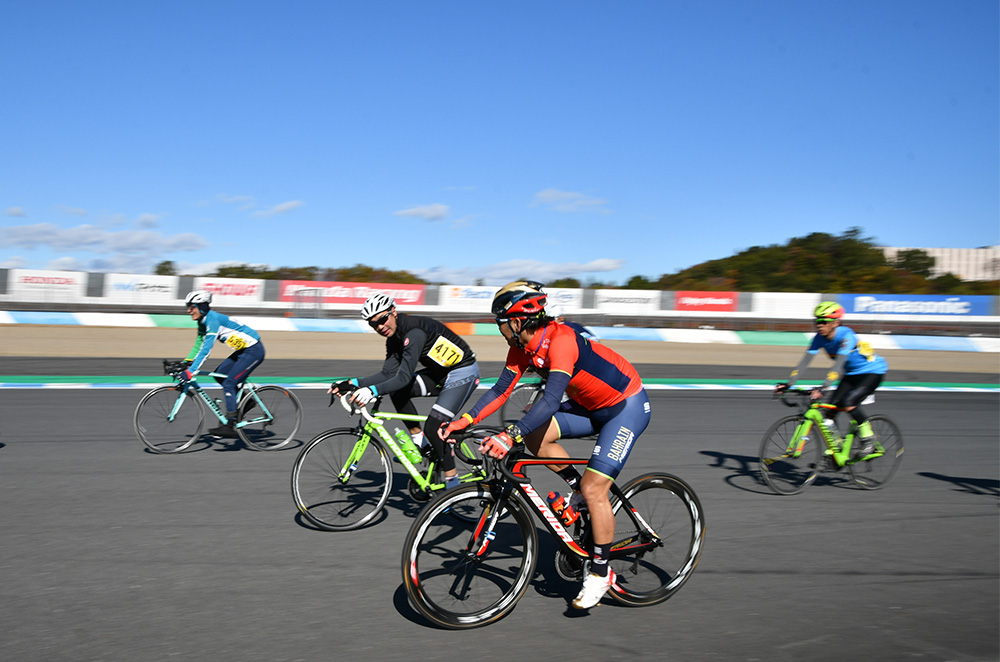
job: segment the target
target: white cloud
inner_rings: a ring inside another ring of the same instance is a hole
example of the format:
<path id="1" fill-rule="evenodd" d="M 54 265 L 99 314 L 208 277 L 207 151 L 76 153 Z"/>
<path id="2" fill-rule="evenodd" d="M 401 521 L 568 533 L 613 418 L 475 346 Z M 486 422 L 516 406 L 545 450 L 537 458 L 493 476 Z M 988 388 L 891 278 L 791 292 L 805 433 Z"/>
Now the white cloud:
<path id="1" fill-rule="evenodd" d="M 626 260 L 603 258 L 584 263 L 572 262 L 552 263 L 528 259 L 519 259 L 488 265 L 456 269 L 444 267 L 437 267 L 421 270 L 409 270 L 413 273 L 430 282 L 442 282 L 448 284 L 467 285 L 480 279 L 488 285 L 502 285 L 515 279 L 526 278 L 540 281 L 544 283 L 563 278 L 574 278 L 584 282 L 589 274 L 617 271 L 624 266 Z"/>
<path id="2" fill-rule="evenodd" d="M 127 273 L 144 273 L 167 253 L 197 251 L 210 246 L 205 239 L 194 233 L 167 235 L 151 230 L 127 230 L 113 231 L 91 225 L 82 225 L 71 228 L 64 228 L 48 223 L 0 228 L 0 248 L 13 247 L 28 249 L 48 249 L 61 255 L 50 262 L 49 269 L 78 269 L 85 267 L 95 271 L 121 271 Z M 12 258 L 9 262 L 19 261 L 18 267 L 23 265 L 22 258 Z M 97 254 L 100 256 L 88 260 L 87 254 Z"/>
<path id="3" fill-rule="evenodd" d="M 10 207 L 4 211 L 7 216 L 18 217 L 23 217 L 27 216 L 27 215 L 23 207 Z"/>
<path id="4" fill-rule="evenodd" d="M 135 226 L 142 228 L 154 228 L 159 227 L 159 220 L 167 215 L 165 214 L 161 214 L 143 213 L 138 216 L 135 221 Z"/>
<path id="5" fill-rule="evenodd" d="M 28 263 L 22 256 L 13 256 L 4 260 L 0 260 L 0 268 L 12 269 L 25 268 L 27 267 Z"/>
<path id="6" fill-rule="evenodd" d="M 393 212 L 394 215 L 405 217 L 415 217 L 430 221 L 438 221 L 446 218 L 450 210 L 450 206 L 440 203 L 435 203 L 427 205 L 420 206 Z"/>
<path id="7" fill-rule="evenodd" d="M 56 208 L 59 211 L 68 214 L 78 216 L 88 216 L 89 214 L 85 209 L 77 208 L 72 207 L 64 205 L 57 205 Z"/>
<path id="8" fill-rule="evenodd" d="M 276 205 L 269 209 L 255 212 L 251 216 L 258 217 L 269 217 L 281 214 L 286 213 L 304 205 L 304 202 L 296 200 L 283 203 Z"/>
<path id="9" fill-rule="evenodd" d="M 549 188 L 536 193 L 530 206 L 539 206 L 566 213 L 585 212 L 607 214 L 612 212 L 604 206 L 609 202 L 604 199 L 594 197 L 581 193 Z"/>

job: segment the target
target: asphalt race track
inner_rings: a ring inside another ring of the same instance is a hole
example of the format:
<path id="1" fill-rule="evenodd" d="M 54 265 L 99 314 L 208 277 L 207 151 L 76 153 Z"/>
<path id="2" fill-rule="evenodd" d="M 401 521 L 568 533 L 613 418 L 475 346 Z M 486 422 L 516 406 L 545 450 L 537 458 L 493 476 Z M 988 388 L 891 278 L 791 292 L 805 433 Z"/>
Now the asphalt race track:
<path id="1" fill-rule="evenodd" d="M 296 448 L 266 454 L 245 449 L 238 442 L 202 444 L 179 456 L 154 456 L 133 436 L 131 414 L 143 391 L 117 388 L 3 389 L 0 450 L 2 584 L 0 658 L 9 662 L 213 660 L 408 660 L 429 655 L 439 658 L 619 660 L 644 656 L 673 660 L 889 660 L 954 661 L 999 659 L 1000 415 L 997 393 L 887 392 L 869 409 L 897 419 L 907 447 L 901 472 L 885 490 L 866 492 L 835 476 L 824 478 L 798 497 L 773 496 L 757 478 L 756 449 L 763 430 L 788 411 L 762 391 L 650 391 L 655 420 L 632 454 L 623 478 L 648 470 L 665 470 L 685 478 L 698 492 L 706 513 L 707 546 L 691 580 L 667 603 L 644 609 L 623 608 L 609 600 L 585 614 L 566 607 L 578 588 L 558 578 L 553 565 L 553 545 L 544 538 L 533 585 L 512 614 L 493 626 L 460 633 L 431 628 L 407 605 L 400 578 L 401 543 L 418 509 L 399 478 L 384 517 L 364 530 L 337 534 L 313 530 L 297 517 L 288 485 Z M 326 408 L 327 395 L 318 389 L 298 390 L 305 412 L 304 440 L 327 428 L 351 424 L 343 410 Z M 149 360 L 109 366 L 106 361 L 80 360 L 72 365 L 76 374 L 136 374 Z M 32 359 L 30 374 L 63 373 L 67 361 Z M 365 373 L 375 362 L 338 362 L 335 374 Z M 265 374 L 304 374 L 299 366 L 274 361 Z M 921 381 L 971 381 L 972 376 L 920 374 Z M 698 376 L 719 376 L 723 368 L 701 365 Z M 778 380 L 783 369 L 754 376 Z M 581 442 L 568 442 L 571 451 L 587 452 Z M 483 376 L 496 376 L 495 364 L 488 364 Z M 677 374 L 662 366 L 657 377 Z M 995 384 L 995 373 L 977 379 Z"/>

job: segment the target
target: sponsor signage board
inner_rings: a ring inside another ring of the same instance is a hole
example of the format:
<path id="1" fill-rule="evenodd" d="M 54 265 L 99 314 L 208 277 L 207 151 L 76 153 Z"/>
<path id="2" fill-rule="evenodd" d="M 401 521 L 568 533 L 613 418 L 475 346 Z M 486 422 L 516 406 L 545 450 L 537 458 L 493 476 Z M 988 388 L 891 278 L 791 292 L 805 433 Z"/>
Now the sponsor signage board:
<path id="1" fill-rule="evenodd" d="M 391 296 L 399 306 L 424 304 L 426 296 L 426 285 L 317 281 L 280 281 L 279 302 L 295 302 L 297 293 L 304 290 L 312 294 L 318 292 L 322 303 L 337 304 L 361 304 L 371 295 L 380 292 Z"/>

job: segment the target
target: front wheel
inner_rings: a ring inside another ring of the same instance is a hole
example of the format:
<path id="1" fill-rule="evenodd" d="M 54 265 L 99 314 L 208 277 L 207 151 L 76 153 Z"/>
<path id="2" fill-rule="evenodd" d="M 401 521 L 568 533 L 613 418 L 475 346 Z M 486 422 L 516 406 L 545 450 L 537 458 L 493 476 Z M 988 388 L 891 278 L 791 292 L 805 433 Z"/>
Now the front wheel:
<path id="1" fill-rule="evenodd" d="M 670 598 L 690 577 L 700 559 L 705 537 L 705 517 L 698 497 L 690 486 L 675 476 L 657 473 L 639 477 L 627 483 L 621 490 L 637 516 L 633 518 L 622 500 L 614 500 L 615 524 L 615 542 L 611 549 L 627 550 L 630 546 L 655 540 L 654 547 L 636 546 L 636 551 L 620 556 L 613 555 L 610 564 L 616 575 L 616 580 L 610 591 L 611 597 L 628 606 L 645 606 L 657 604 Z"/>
<path id="2" fill-rule="evenodd" d="M 543 384 L 529 384 L 517 385 L 500 408 L 500 418 L 503 427 L 520 421 L 540 399 L 544 393 Z"/>
<path id="3" fill-rule="evenodd" d="M 884 415 L 873 415 L 868 419 L 875 437 L 876 454 L 847 463 L 848 469 L 853 480 L 863 489 L 872 490 L 880 489 L 889 483 L 899 470 L 904 450 L 902 435 L 895 423 Z M 861 444 L 856 436 L 853 444 Z"/>
<path id="4" fill-rule="evenodd" d="M 360 528 L 370 522 L 382 511 L 390 493 L 393 475 L 387 452 L 380 441 L 366 435 L 360 436 L 355 428 L 341 428 L 323 432 L 305 445 L 293 464 L 291 487 L 296 507 L 308 521 L 318 528 L 329 531 L 342 531 Z"/>
<path id="5" fill-rule="evenodd" d="M 465 629 L 489 624 L 503 617 L 512 610 L 529 585 L 537 560 L 537 531 L 520 497 L 513 495 L 507 500 L 501 517 L 491 524 L 496 502 L 487 484 L 477 483 L 450 491 L 427 505 L 413 523 L 404 544 L 402 559 L 403 582 L 411 603 L 423 616 L 438 626 L 450 629 Z"/>
<path id="6" fill-rule="evenodd" d="M 302 418 L 302 407 L 297 397 L 291 391 L 279 386 L 267 385 L 254 388 L 246 393 L 239 406 L 241 425 L 236 428 L 238 436 L 247 445 L 258 450 L 274 450 L 284 447 L 293 439 L 301 426 Z"/>
<path id="7" fill-rule="evenodd" d="M 205 423 L 204 409 L 199 399 L 190 393 L 181 393 L 173 386 L 161 386 L 150 391 L 139 402 L 135 410 L 133 418 L 134 430 L 139 439 L 153 452 L 161 454 L 169 454 L 178 453 L 185 450 L 201 437 Z"/>
<path id="8" fill-rule="evenodd" d="M 810 429 L 807 434 L 803 434 L 807 420 L 802 417 L 793 415 L 781 419 L 769 428 L 761 442 L 759 452 L 759 468 L 761 476 L 765 483 L 773 492 L 783 495 L 793 495 L 801 492 L 814 482 L 820 468 L 824 446 L 821 431 Z"/>

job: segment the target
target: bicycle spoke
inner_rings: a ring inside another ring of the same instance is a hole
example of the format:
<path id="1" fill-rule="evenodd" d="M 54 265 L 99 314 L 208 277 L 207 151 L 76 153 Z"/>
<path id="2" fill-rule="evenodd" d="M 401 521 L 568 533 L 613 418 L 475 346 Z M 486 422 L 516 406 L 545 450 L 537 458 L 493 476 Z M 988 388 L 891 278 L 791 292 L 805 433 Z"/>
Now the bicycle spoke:
<path id="1" fill-rule="evenodd" d="M 414 523 L 404 546 L 403 566 L 404 582 L 414 605 L 422 614 L 437 624 L 450 628 L 474 627 L 494 621 L 511 610 L 528 585 L 535 564 L 535 528 L 528 515 L 519 504 L 511 500 L 502 518 L 490 518 L 486 527 L 483 501 L 492 506 L 492 498 L 483 486 L 473 485 L 454 490 L 429 504 Z"/>
<path id="2" fill-rule="evenodd" d="M 293 393 L 281 387 L 268 385 L 254 388 L 254 392 L 247 392 L 240 404 L 241 422 L 237 429 L 238 435 L 247 445 L 258 450 L 275 450 L 283 447 L 293 440 L 301 425 L 302 418 L 301 405 Z"/>
<path id="3" fill-rule="evenodd" d="M 872 415 L 869 419 L 875 438 L 878 453 L 851 462 L 847 465 L 852 478 L 859 487 L 870 490 L 880 489 L 889 483 L 898 472 L 904 450 L 902 436 L 898 428 L 892 420 L 882 415 Z"/>
<path id="4" fill-rule="evenodd" d="M 314 525 L 325 530 L 338 531 L 358 528 L 370 522 L 382 511 L 391 489 L 392 473 L 387 452 L 374 438 L 361 443 L 356 429 L 343 428 L 326 432 L 306 444 L 294 462 L 291 481 L 293 497 L 297 507 L 306 519 Z"/>
<path id="5" fill-rule="evenodd" d="M 818 437 L 822 432 L 812 429 L 807 436 L 797 434 L 804 419 L 796 416 L 789 416 L 778 421 L 764 434 L 759 451 L 759 467 L 761 476 L 765 484 L 777 494 L 789 495 L 798 493 L 810 485 L 816 478 L 824 444 Z"/>
<path id="6" fill-rule="evenodd" d="M 200 438 L 205 424 L 203 407 L 197 397 L 189 394 L 183 395 L 172 386 L 163 386 L 152 390 L 144 396 L 137 406 L 133 418 L 134 430 L 141 441 L 153 452 L 163 454 L 173 454 L 187 449 Z"/>

